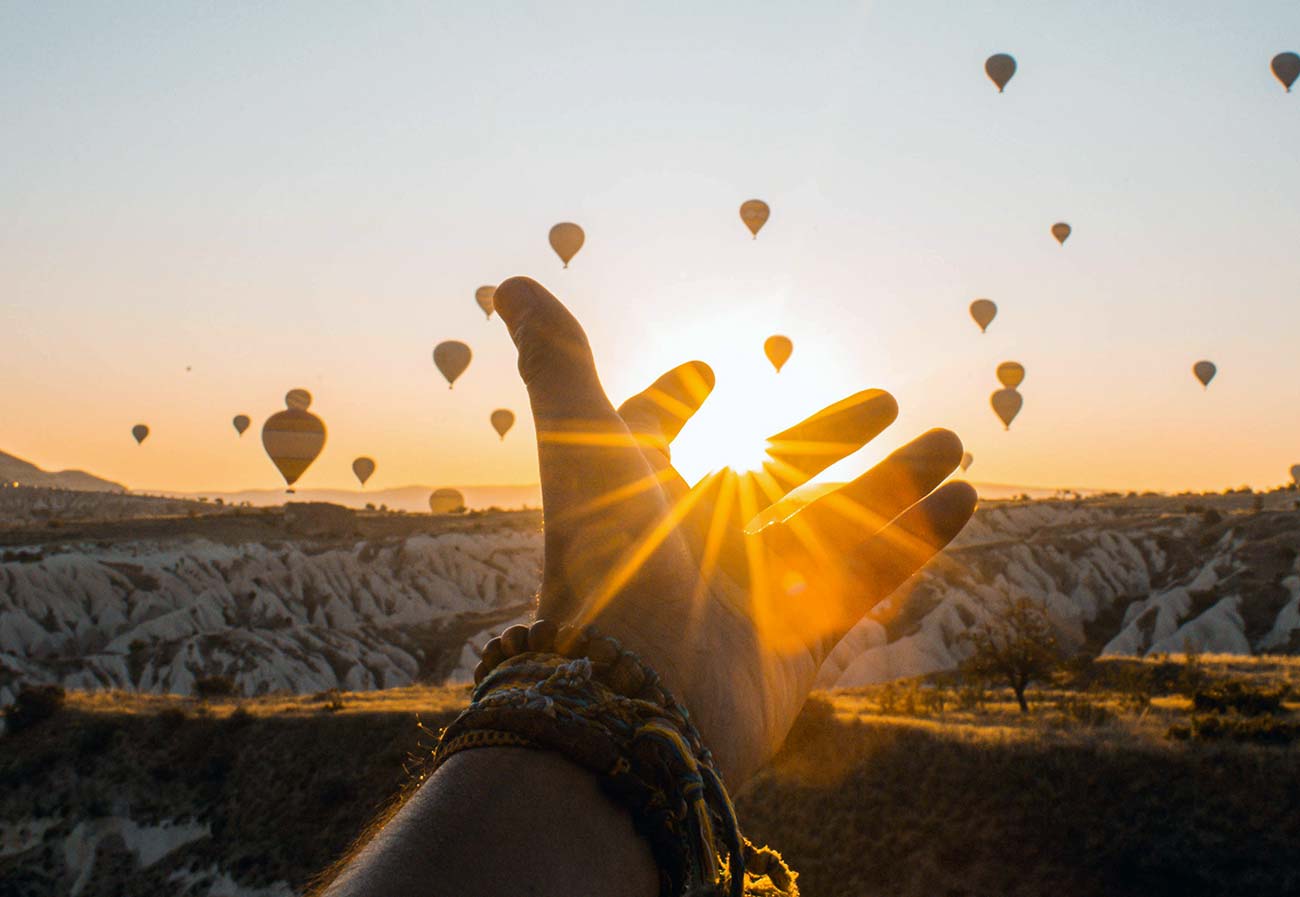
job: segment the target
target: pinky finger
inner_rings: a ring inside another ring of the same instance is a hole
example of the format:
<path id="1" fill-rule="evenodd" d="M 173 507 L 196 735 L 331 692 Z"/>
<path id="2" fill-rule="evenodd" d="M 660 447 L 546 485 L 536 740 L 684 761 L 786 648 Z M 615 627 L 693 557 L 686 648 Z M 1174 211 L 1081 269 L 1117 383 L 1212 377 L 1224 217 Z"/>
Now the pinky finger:
<path id="1" fill-rule="evenodd" d="M 974 512 L 978 498 L 976 491 L 968 483 L 957 481 L 944 485 L 900 515 L 891 525 L 852 550 L 851 565 L 855 572 L 854 578 L 862 587 L 845 596 L 842 624 L 845 633 L 869 611 L 905 583 L 960 532 Z"/>

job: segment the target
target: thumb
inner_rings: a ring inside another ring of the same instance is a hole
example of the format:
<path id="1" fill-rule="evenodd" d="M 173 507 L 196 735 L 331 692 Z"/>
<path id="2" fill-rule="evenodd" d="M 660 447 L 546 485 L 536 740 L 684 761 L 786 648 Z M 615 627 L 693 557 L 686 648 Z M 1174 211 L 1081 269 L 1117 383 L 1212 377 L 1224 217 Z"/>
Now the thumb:
<path id="1" fill-rule="evenodd" d="M 495 309 L 505 323 L 518 352 L 518 369 L 528 391 L 534 415 L 538 422 L 577 424 L 581 421 L 588 424 L 614 417 L 614 411 L 600 383 L 589 342 L 579 322 L 557 298 L 530 277 L 512 277 L 499 285 L 494 296 Z"/>

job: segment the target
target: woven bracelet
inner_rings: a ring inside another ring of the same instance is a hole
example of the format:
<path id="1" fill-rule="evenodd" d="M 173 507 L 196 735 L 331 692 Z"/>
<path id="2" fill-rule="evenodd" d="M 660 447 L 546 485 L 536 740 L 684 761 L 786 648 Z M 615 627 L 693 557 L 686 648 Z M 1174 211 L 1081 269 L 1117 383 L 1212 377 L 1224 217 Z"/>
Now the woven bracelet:
<path id="1" fill-rule="evenodd" d="M 741 836 L 733 806 L 708 750 L 685 709 L 663 686 L 654 672 L 616 640 L 596 632 L 539 620 L 530 626 L 516 625 L 487 643 L 476 671 L 472 704 L 441 735 L 434 752 L 433 770 L 460 751 L 485 747 L 513 746 L 552 750 L 596 774 L 604 791 L 630 810 L 636 830 L 648 840 L 660 868 L 660 897 L 719 894 L 744 897 L 747 870 L 752 882 L 765 875 L 778 893 L 797 895 L 795 877 L 775 851 L 756 848 Z"/>

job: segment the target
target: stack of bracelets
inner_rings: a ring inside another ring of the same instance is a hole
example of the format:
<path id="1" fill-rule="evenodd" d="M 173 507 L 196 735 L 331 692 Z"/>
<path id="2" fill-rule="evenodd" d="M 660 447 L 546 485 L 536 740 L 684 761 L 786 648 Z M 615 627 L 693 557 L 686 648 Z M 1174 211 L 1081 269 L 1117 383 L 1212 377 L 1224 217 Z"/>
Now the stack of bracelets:
<path id="1" fill-rule="evenodd" d="M 753 847 L 740 833 L 732 803 L 696 727 L 648 666 L 614 639 L 586 629 L 539 620 L 530 626 L 514 625 L 486 644 L 476 674 L 471 705 L 441 734 L 433 756 L 433 770 L 459 751 L 483 747 L 514 746 L 554 751 L 596 774 L 604 792 L 630 810 L 637 831 L 648 840 L 660 870 L 660 897 L 719 895 L 744 897 L 748 883 L 751 893 L 797 895 L 795 876 L 773 849 Z"/>

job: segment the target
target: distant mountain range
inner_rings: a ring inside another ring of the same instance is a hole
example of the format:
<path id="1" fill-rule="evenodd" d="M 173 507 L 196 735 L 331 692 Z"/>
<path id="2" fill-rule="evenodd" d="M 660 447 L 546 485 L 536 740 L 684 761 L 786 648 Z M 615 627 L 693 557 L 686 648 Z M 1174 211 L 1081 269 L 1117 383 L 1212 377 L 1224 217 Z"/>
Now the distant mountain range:
<path id="1" fill-rule="evenodd" d="M 259 507 L 282 505 L 287 502 L 320 501 L 335 503 L 359 510 L 368 505 L 402 511 L 427 512 L 429 497 L 436 487 L 425 485 L 410 485 L 401 487 L 370 491 L 339 489 L 298 489 L 291 496 L 282 490 L 261 489 L 230 492 L 212 491 L 182 493 L 160 490 L 153 494 L 190 499 L 201 498 L 220 499 L 229 504 L 246 502 Z M 467 508 L 477 510 L 493 507 L 510 510 L 541 507 L 540 485 L 533 484 L 517 486 L 455 486 L 464 496 Z"/>
<path id="2" fill-rule="evenodd" d="M 147 490 L 152 494 L 189 499 L 204 498 L 213 499 L 220 498 L 227 503 L 248 502 L 254 506 L 263 507 L 280 505 L 288 501 L 325 501 L 361 510 L 367 505 L 385 506 L 389 509 L 417 512 L 427 511 L 429 496 L 435 487 L 427 485 L 410 485 L 374 491 L 342 489 L 300 489 L 290 496 L 281 490 L 268 489 L 235 491 L 175 492 L 164 490 Z M 494 507 L 509 510 L 541 507 L 541 494 L 539 484 L 519 485 L 453 486 L 463 494 L 468 508 L 478 510 Z M 994 500 L 1025 496 L 1036 499 L 1049 498 L 1059 494 L 1063 490 L 1008 484 L 974 483 L 983 499 Z M 811 486 L 794 495 L 785 513 L 838 487 L 841 482 Z M 1082 495 L 1094 494 L 1097 490 L 1080 490 Z"/>
<path id="3" fill-rule="evenodd" d="M 45 471 L 29 462 L 0 451 L 0 482 L 15 483 L 24 486 L 52 488 L 92 492 L 109 492 L 122 493 L 128 491 L 124 485 L 100 478 L 80 470 L 70 470 L 54 472 Z"/>
<path id="4" fill-rule="evenodd" d="M 247 503 L 259 507 L 277 506 L 288 501 L 326 501 L 361 510 L 368 505 L 396 510 L 419 512 L 428 511 L 428 498 L 432 491 L 445 485 L 411 485 L 371 491 L 346 489 L 299 489 L 291 495 L 277 489 L 183 492 L 164 489 L 136 490 L 142 494 L 185 499 L 220 498 L 227 503 Z M 16 482 L 20 485 L 91 492 L 130 492 L 125 486 L 79 470 L 48 472 L 25 460 L 0 451 L 0 482 Z M 509 510 L 541 507 L 541 493 L 539 484 L 515 485 L 453 486 L 465 496 L 466 506 L 473 510 L 495 507 Z M 1025 496 L 1034 499 L 1049 498 L 1067 491 L 1053 488 L 977 482 L 973 484 L 983 499 L 994 500 Z M 810 486 L 793 496 L 793 507 L 788 507 L 786 513 L 842 484 L 835 483 Z M 1096 489 L 1073 490 L 1083 495 L 1098 494 Z"/>

